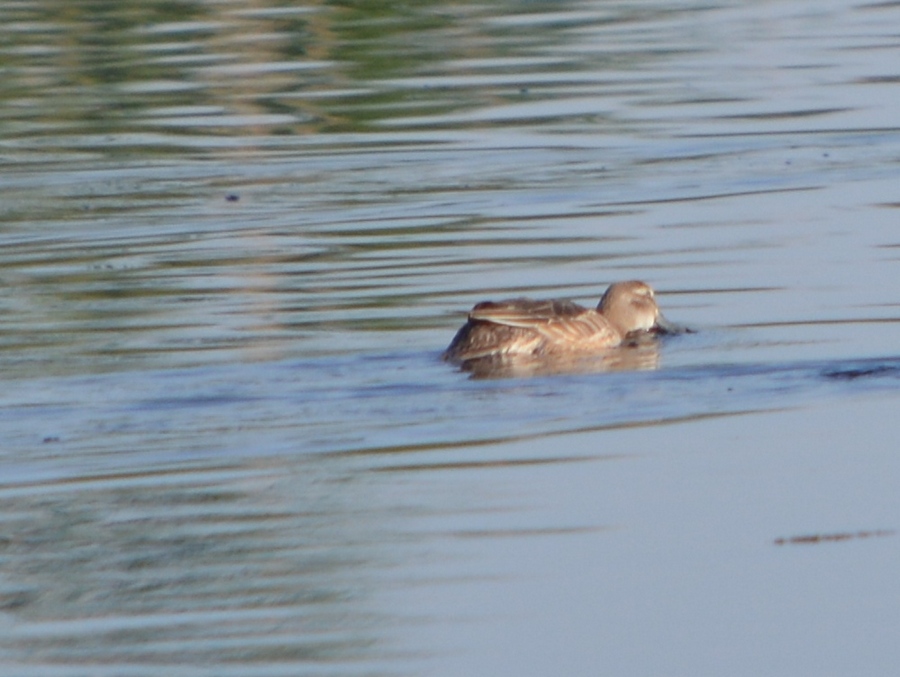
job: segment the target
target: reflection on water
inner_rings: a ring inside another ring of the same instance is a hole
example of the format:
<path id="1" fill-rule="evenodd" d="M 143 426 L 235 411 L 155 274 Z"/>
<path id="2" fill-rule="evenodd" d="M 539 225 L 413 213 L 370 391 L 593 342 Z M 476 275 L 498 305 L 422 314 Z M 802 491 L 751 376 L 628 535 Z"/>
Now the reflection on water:
<path id="1" fill-rule="evenodd" d="M 771 548 L 778 537 L 896 532 L 894 409 L 898 383 L 896 72 L 895 3 L 507 2 L 490 3 L 66 2 L 0 0 L 0 319 L 0 357 L 6 386 L 0 394 L 0 610 L 0 663 L 8 674 L 249 674 L 581 674 L 610 673 L 769 674 L 779 664 L 790 674 L 893 674 L 895 645 L 878 641 L 896 613 L 877 604 L 894 579 L 896 538 L 843 539 L 814 549 Z M 492 364 L 491 379 L 471 378 L 438 359 L 468 307 L 486 297 L 569 297 L 593 303 L 609 282 L 632 277 L 652 283 L 668 316 L 697 330 L 574 365 Z M 763 630 L 771 661 L 747 640 Z"/>
<path id="2" fill-rule="evenodd" d="M 492 356 L 469 360 L 462 363 L 461 370 L 470 374 L 476 378 L 518 378 L 572 374 L 581 374 L 656 369 L 660 363 L 660 353 L 658 344 L 652 340 L 647 340 L 638 345 L 613 348 L 592 356 L 566 355 L 533 356 L 529 355 L 506 355 Z"/>
<path id="3" fill-rule="evenodd" d="M 383 628 L 399 623 L 370 605 L 375 579 L 388 577 L 406 547 L 401 536 L 386 529 L 393 518 L 363 480 L 332 462 L 275 467 L 264 461 L 242 467 L 229 465 L 134 475 L 108 475 L 71 482 L 45 483 L 37 494 L 22 486 L 3 490 L 4 611 L 18 619 L 6 628 L 1 644 L 7 660 L 31 661 L 38 656 L 48 665 L 97 660 L 109 665 L 98 674 L 118 674 L 116 665 L 142 665 L 145 673 L 173 662 L 220 667 L 273 663 L 345 663 L 388 655 Z"/>

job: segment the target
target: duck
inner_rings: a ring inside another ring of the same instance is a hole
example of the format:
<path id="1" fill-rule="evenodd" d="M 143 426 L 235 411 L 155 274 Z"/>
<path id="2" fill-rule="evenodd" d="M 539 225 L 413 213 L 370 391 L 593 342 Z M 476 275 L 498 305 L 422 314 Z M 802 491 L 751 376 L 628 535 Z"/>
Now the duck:
<path id="1" fill-rule="evenodd" d="M 656 302 L 654 290 L 644 281 L 630 280 L 613 283 L 604 293 L 596 309 L 587 308 L 571 301 L 558 299 L 540 300 L 518 298 L 477 303 L 468 314 L 467 322 L 461 327 L 443 354 L 443 360 L 462 365 L 491 358 L 550 358 L 600 355 L 612 349 L 637 340 L 642 336 L 669 332 L 672 326 L 663 316 Z"/>

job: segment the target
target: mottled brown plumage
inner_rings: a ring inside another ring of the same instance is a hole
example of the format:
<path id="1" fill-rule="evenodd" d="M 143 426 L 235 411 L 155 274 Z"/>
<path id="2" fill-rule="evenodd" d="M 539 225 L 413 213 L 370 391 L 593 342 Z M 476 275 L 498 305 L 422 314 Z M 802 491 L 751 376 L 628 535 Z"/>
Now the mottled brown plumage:
<path id="1" fill-rule="evenodd" d="M 490 357 L 513 356 L 594 355 L 620 345 L 628 336 L 666 327 L 665 322 L 655 302 L 653 290 L 644 282 L 628 281 L 611 285 L 595 310 L 564 300 L 539 301 L 523 298 L 477 304 L 469 314 L 468 321 L 458 332 L 444 354 L 445 359 L 458 363 Z"/>

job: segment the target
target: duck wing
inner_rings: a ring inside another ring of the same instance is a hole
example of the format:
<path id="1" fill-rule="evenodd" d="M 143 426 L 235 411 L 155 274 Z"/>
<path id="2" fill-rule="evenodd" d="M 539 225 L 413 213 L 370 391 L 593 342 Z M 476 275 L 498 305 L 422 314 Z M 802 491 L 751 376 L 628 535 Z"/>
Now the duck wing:
<path id="1" fill-rule="evenodd" d="M 589 310 L 573 302 L 564 300 L 534 300 L 526 298 L 517 298 L 498 301 L 488 301 L 477 304 L 468 315 L 470 319 L 490 322 L 511 326 L 525 327 L 529 328 L 564 318 L 575 318 Z"/>
<path id="2" fill-rule="evenodd" d="M 576 347 L 617 344 L 621 338 L 605 317 L 596 311 L 565 300 L 550 300 L 512 299 L 504 301 L 478 303 L 469 314 L 471 320 L 530 330 L 537 333 L 549 344 Z"/>

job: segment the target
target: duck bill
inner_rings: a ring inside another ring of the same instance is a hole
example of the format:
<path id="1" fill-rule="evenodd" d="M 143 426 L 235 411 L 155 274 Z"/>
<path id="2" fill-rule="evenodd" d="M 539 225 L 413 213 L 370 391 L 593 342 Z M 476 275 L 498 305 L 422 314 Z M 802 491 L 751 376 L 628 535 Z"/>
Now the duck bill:
<path id="1" fill-rule="evenodd" d="M 659 313 L 653 326 L 650 330 L 651 333 L 661 335 L 680 333 L 683 329 L 677 325 L 667 320 L 662 313 Z"/>

